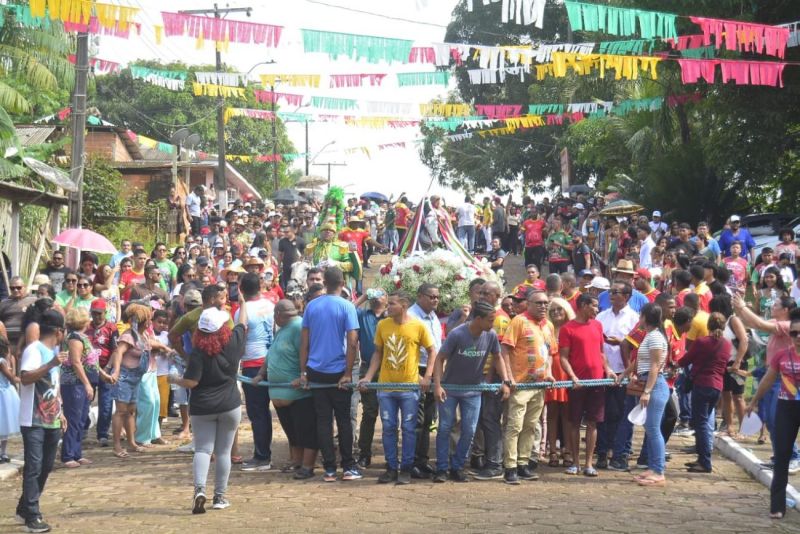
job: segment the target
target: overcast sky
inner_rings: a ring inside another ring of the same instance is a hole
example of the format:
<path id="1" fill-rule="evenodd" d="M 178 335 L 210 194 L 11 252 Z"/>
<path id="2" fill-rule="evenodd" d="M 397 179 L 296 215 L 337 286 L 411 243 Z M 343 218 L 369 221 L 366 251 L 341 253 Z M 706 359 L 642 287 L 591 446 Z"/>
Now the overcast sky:
<path id="1" fill-rule="evenodd" d="M 420 44 L 443 41 L 445 29 L 457 0 L 290 0 L 261 0 L 252 2 L 232 1 L 228 7 L 253 7 L 252 16 L 248 19 L 243 13 L 229 16 L 234 19 L 285 26 L 278 49 L 268 49 L 262 46 L 231 43 L 228 51 L 223 54 L 223 62 L 241 72 L 252 70 L 254 79 L 260 73 L 344 74 L 367 73 L 388 73 L 381 86 L 347 89 L 276 87 L 278 91 L 374 101 L 413 103 L 415 107 L 447 92 L 443 87 L 397 87 L 394 72 L 434 71 L 432 64 L 371 64 L 344 59 L 332 60 L 322 54 L 304 54 L 299 28 L 410 39 Z M 428 170 L 419 160 L 418 146 L 410 141 L 419 138 L 419 128 L 377 129 L 358 128 L 319 122 L 310 124 L 308 151 L 315 156 L 315 163 L 337 162 L 348 166 L 332 168 L 333 185 L 345 186 L 347 193 L 356 194 L 377 190 L 389 195 L 407 192 L 413 199 L 427 192 L 431 180 Z M 206 5 L 196 0 L 124 0 L 120 3 L 142 8 L 137 20 L 143 24 L 142 36 L 132 35 L 129 40 L 102 36 L 98 57 L 126 65 L 139 59 L 159 59 L 164 62 L 180 60 L 190 64 L 214 64 L 214 47 L 210 40 L 198 51 L 194 39 L 178 37 L 164 38 L 161 45 L 155 45 L 153 26 L 162 24 L 161 9 L 170 10 L 213 8 L 211 0 Z M 298 152 L 306 151 L 303 124 L 287 123 L 289 134 Z M 450 203 L 461 202 L 462 194 L 435 185 L 429 191 L 443 194 Z M 361 154 L 345 154 L 343 149 L 368 145 L 371 159 Z M 395 148 L 379 151 L 375 145 L 406 141 L 406 148 Z M 320 2 L 354 9 L 381 13 L 384 17 L 365 14 L 324 5 Z M 326 167 L 311 168 L 311 174 L 327 175 Z M 429 23 L 419 24 L 399 21 L 385 17 L 397 17 Z M 274 61 L 274 64 L 253 66 L 262 61 Z M 305 162 L 301 159 L 294 164 L 302 170 Z M 295 111 L 283 105 L 283 111 Z"/>

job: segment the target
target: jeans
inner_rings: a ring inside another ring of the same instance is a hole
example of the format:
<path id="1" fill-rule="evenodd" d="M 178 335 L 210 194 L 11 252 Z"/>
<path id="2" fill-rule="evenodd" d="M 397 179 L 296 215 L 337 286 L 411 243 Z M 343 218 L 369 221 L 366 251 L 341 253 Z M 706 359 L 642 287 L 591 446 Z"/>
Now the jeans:
<path id="1" fill-rule="evenodd" d="M 503 413 L 503 402 L 499 392 L 483 392 L 480 413 L 480 427 L 484 437 L 484 444 L 486 467 L 494 469 L 501 467 L 503 450 L 503 432 L 501 424 L 501 420 Z"/>
<path id="2" fill-rule="evenodd" d="M 520 466 L 527 466 L 531 455 L 538 456 L 539 446 L 541 439 L 541 430 L 540 419 L 544 406 L 544 389 L 536 390 L 518 390 L 512 393 L 506 402 L 505 411 L 505 417 L 506 421 L 503 436 L 504 454 L 503 463 L 506 470 Z"/>
<path id="3" fill-rule="evenodd" d="M 398 233 L 396 229 L 392 228 L 393 229 L 386 229 L 384 232 L 384 245 L 389 248 L 389 251 L 392 252 L 396 251 L 399 245 L 399 237 Z"/>
<path id="4" fill-rule="evenodd" d="M 665 446 L 664 439 L 661 433 L 661 423 L 666 404 L 669 399 L 669 389 L 664 378 L 659 375 L 651 393 L 647 408 L 645 425 L 645 430 L 648 435 L 647 443 L 648 457 L 648 469 L 657 474 L 663 474 L 665 467 Z M 646 375 L 639 378 L 646 381 Z"/>
<path id="5" fill-rule="evenodd" d="M 375 425 L 379 412 L 377 393 L 375 390 L 368 390 L 360 393 L 360 399 L 362 407 L 362 415 L 359 432 L 358 441 L 358 447 L 360 456 L 366 458 L 371 458 L 372 454 L 372 444 L 374 437 Z M 364 376 L 368 368 L 368 364 L 362 363 L 359 372 L 359 376 Z"/>
<path id="6" fill-rule="evenodd" d="M 241 419 L 241 406 L 237 407 L 231 410 L 215 414 L 205 415 L 191 415 L 191 421 L 195 451 L 193 461 L 193 474 L 195 487 L 201 487 L 205 488 L 212 454 L 215 453 L 215 495 L 224 495 L 226 490 L 231 468 L 231 451 L 236 433 Z"/>
<path id="7" fill-rule="evenodd" d="M 623 412 L 623 417 L 619 422 L 614 440 L 613 449 L 613 459 L 628 459 L 632 453 L 633 424 L 628 419 L 628 415 L 633 408 L 640 402 L 638 397 L 626 394 L 624 401 Z"/>
<path id="8" fill-rule="evenodd" d="M 113 406 L 113 400 L 111 394 L 113 386 L 105 382 L 101 381 L 97 385 L 96 393 L 98 412 L 96 427 L 97 440 L 108 439 L 112 416 Z"/>
<path id="9" fill-rule="evenodd" d="M 624 387 L 606 387 L 605 411 L 604 421 L 597 425 L 598 436 L 596 449 L 598 456 L 605 455 L 612 450 L 621 420 L 627 417 L 627 412 L 625 412 L 625 401 L 627 396 Z"/>
<path id="10" fill-rule="evenodd" d="M 397 448 L 398 434 L 398 424 L 402 431 L 402 447 L 399 468 L 405 471 L 410 471 L 413 466 L 416 437 L 416 418 L 419 401 L 419 393 L 415 391 L 381 391 L 377 393 L 383 430 L 382 439 L 388 470 L 398 470 L 398 452 Z M 398 422 L 398 410 L 402 419 Z"/>
<path id="11" fill-rule="evenodd" d="M 687 374 L 684 373 L 679 375 L 676 381 L 675 386 L 678 395 L 679 403 L 679 417 L 680 423 L 685 425 L 689 423 L 692 417 L 690 396 L 691 392 L 686 391 L 689 381 Z"/>
<path id="12" fill-rule="evenodd" d="M 671 394 L 666 404 L 661 424 L 661 434 L 664 440 L 665 446 L 672 434 L 678 417 L 678 411 Z M 645 433 L 639 457 L 636 463 L 643 464 L 647 464 L 648 453 L 647 450 L 647 433 Z"/>
<path id="13" fill-rule="evenodd" d="M 464 226 L 458 226 L 456 231 L 457 237 L 463 246 L 470 252 L 474 252 L 475 240 L 475 225 L 466 225 Z"/>
<path id="14" fill-rule="evenodd" d="M 251 423 L 254 445 L 253 458 L 260 461 L 271 462 L 272 422 L 272 416 L 269 405 L 270 405 L 269 388 L 242 383 L 242 388 L 244 395 L 247 415 Z M 261 368 L 255 367 L 242 367 L 242 374 L 246 377 L 251 378 L 257 375 Z"/>
<path id="15" fill-rule="evenodd" d="M 692 422 L 695 432 L 695 441 L 698 460 L 701 466 L 707 469 L 711 469 L 711 454 L 713 449 L 714 433 L 714 425 L 715 421 L 714 410 L 722 392 L 714 388 L 695 385 L 692 392 Z"/>
<path id="16" fill-rule="evenodd" d="M 775 446 L 776 442 L 775 436 L 778 399 L 781 385 L 780 380 L 776 380 L 771 389 L 765 394 L 760 403 L 764 403 L 766 408 L 763 412 L 765 416 L 763 420 L 767 427 L 770 436 L 770 440 L 774 458 L 777 453 Z M 790 460 L 800 460 L 800 450 L 795 443 L 793 444 L 791 456 Z"/>
<path id="17" fill-rule="evenodd" d="M 800 426 L 800 402 L 793 400 L 778 399 L 775 414 L 775 422 L 774 443 L 775 453 L 773 475 L 770 492 L 771 502 L 770 509 L 771 513 L 781 512 L 785 514 L 786 506 L 786 487 L 788 480 L 788 466 L 793 454 L 792 449 L 798 434 Z"/>
<path id="18" fill-rule="evenodd" d="M 445 471 L 449 468 L 455 471 L 462 469 L 466 462 L 480 415 L 481 401 L 481 395 L 447 392 L 447 399 L 442 403 L 438 403 L 439 424 L 436 439 L 436 471 Z M 450 457 L 450 433 L 456 423 L 456 410 L 458 406 L 461 416 L 460 435 L 453 455 Z"/>
<path id="19" fill-rule="evenodd" d="M 27 521 L 32 521 L 41 517 L 39 505 L 39 500 L 55 461 L 58 447 L 58 443 L 62 433 L 60 428 L 28 427 L 22 426 L 20 430 L 23 438 L 24 456 L 24 463 L 22 481 L 22 494 L 19 499 L 16 512 Z"/>
<path id="20" fill-rule="evenodd" d="M 336 471 L 336 456 L 334 444 L 333 421 L 335 417 L 338 433 L 338 442 L 343 470 L 353 469 L 356 465 L 353 455 L 353 433 L 350 416 L 351 400 L 352 391 L 348 389 L 344 390 L 337 388 L 311 389 L 316 414 L 317 426 L 317 434 L 320 450 L 323 460 L 323 466 L 326 471 Z M 344 373 L 322 373 L 309 368 L 307 372 L 309 382 L 324 383 L 337 383 Z"/>
<path id="21" fill-rule="evenodd" d="M 430 429 L 436 417 L 436 402 L 432 392 L 428 392 L 420 395 L 419 404 L 416 420 L 416 439 L 414 465 L 419 466 L 427 465 L 429 460 L 430 440 Z M 422 370 L 421 375 L 424 374 L 424 370 Z"/>
<path id="22" fill-rule="evenodd" d="M 540 246 L 525 247 L 524 251 L 524 255 L 525 265 L 535 264 L 540 272 L 541 272 L 542 265 L 546 256 L 547 252 L 546 248 L 542 245 L 538 245 Z"/>
<path id="23" fill-rule="evenodd" d="M 63 435 L 62 441 L 61 462 L 76 461 L 82 458 L 81 440 L 85 418 L 88 411 L 88 401 L 85 388 L 82 383 L 78 382 L 77 384 L 61 384 L 62 407 L 63 413 L 67 421 L 67 428 Z"/>

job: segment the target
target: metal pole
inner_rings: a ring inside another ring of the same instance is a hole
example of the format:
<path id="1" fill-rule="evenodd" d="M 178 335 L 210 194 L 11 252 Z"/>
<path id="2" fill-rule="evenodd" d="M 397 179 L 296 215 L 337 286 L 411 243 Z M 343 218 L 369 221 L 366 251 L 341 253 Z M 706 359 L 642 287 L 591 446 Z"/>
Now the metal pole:
<path id="1" fill-rule="evenodd" d="M 310 161 L 309 150 L 309 131 L 308 120 L 305 120 L 305 175 L 308 176 L 309 174 Z"/>
<path id="2" fill-rule="evenodd" d="M 70 176 L 72 180 L 78 187 L 78 191 L 71 194 L 69 214 L 69 222 L 71 227 L 80 228 L 82 218 L 84 157 L 86 116 L 86 97 L 88 81 L 89 63 L 88 51 L 89 35 L 85 32 L 78 32 L 77 37 L 76 62 L 76 78 L 73 96 L 72 123 L 72 143 L 70 163 L 71 167 Z"/>

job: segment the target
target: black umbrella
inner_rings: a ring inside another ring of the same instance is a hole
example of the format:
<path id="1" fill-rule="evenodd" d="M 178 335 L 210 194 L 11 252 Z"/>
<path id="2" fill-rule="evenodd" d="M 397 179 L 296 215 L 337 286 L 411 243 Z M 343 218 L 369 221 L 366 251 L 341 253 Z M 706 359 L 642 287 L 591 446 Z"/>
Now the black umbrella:
<path id="1" fill-rule="evenodd" d="M 272 200 L 277 203 L 307 202 L 307 199 L 298 194 L 295 190 L 289 189 L 281 189 L 274 193 L 272 197 Z"/>

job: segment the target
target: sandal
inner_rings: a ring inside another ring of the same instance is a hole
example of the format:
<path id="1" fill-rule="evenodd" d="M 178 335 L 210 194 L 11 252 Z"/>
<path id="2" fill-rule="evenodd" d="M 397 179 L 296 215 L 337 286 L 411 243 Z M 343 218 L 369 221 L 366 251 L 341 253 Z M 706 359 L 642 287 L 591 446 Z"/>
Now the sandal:
<path id="1" fill-rule="evenodd" d="M 151 441 L 152 446 L 153 445 L 165 445 L 169 443 L 162 438 L 157 438 Z"/>
<path id="2" fill-rule="evenodd" d="M 145 448 L 143 446 L 139 445 L 136 446 L 131 448 L 128 448 L 128 451 L 131 452 L 139 453 L 143 453 L 145 452 Z"/>
<path id="3" fill-rule="evenodd" d="M 120 450 L 122 451 L 113 451 L 114 456 L 118 457 L 119 458 L 128 458 L 129 456 L 128 452 L 124 450 Z"/>
<path id="4" fill-rule="evenodd" d="M 289 463 L 285 465 L 280 469 L 281 474 L 282 473 L 293 473 L 298 470 L 301 466 L 301 465 L 290 463 Z"/>
<path id="5" fill-rule="evenodd" d="M 548 465 L 550 467 L 559 467 L 560 462 L 559 461 L 558 453 L 551 453 Z"/>
<path id="6" fill-rule="evenodd" d="M 70 460 L 72 461 L 67 461 L 62 463 L 63 467 L 68 468 L 77 468 L 81 466 L 81 465 L 78 461 Z"/>
<path id="7" fill-rule="evenodd" d="M 86 458 L 80 458 L 80 459 L 76 461 L 81 465 L 90 465 L 93 463 L 90 459 Z"/>
<path id="8" fill-rule="evenodd" d="M 665 486 L 666 482 L 664 477 L 649 477 L 643 478 L 638 480 L 638 485 L 643 486 Z"/>
<path id="9" fill-rule="evenodd" d="M 780 512 L 773 512 L 775 513 L 770 513 L 769 517 L 772 519 L 777 519 L 775 520 L 783 519 L 784 515 L 784 513 Z"/>
<path id="10" fill-rule="evenodd" d="M 563 464 L 566 467 L 570 467 L 574 465 L 574 462 L 572 458 L 571 454 L 572 453 L 566 452 L 562 454 Z"/>
<path id="11" fill-rule="evenodd" d="M 243 457 L 241 456 L 231 456 L 231 463 L 235 465 L 238 465 L 243 463 Z"/>
<path id="12" fill-rule="evenodd" d="M 766 443 L 766 438 L 762 437 L 759 437 L 757 440 L 757 444 L 760 445 L 762 445 Z"/>
<path id="13" fill-rule="evenodd" d="M 573 465 L 569 466 L 568 466 L 564 473 L 568 475 L 577 475 L 578 473 L 578 467 Z"/>
<path id="14" fill-rule="evenodd" d="M 596 469 L 593 467 L 587 467 L 583 469 L 583 475 L 589 477 L 598 477 L 598 473 Z"/>

